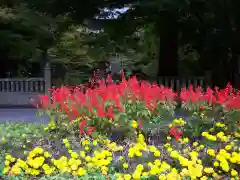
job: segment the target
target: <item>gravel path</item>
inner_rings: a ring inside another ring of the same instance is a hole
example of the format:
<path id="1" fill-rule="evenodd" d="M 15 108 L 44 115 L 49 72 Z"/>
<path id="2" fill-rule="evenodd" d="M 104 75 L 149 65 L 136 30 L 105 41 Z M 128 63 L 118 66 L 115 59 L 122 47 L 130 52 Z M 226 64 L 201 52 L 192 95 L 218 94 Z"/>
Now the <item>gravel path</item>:
<path id="1" fill-rule="evenodd" d="M 30 109 L 22 108 L 24 109 L 17 108 L 15 109 L 0 109 L 0 123 L 3 122 L 21 122 L 32 123 L 36 122 L 47 123 L 49 119 L 46 115 L 40 116 L 42 117 L 36 116 L 37 110 L 38 109 Z"/>

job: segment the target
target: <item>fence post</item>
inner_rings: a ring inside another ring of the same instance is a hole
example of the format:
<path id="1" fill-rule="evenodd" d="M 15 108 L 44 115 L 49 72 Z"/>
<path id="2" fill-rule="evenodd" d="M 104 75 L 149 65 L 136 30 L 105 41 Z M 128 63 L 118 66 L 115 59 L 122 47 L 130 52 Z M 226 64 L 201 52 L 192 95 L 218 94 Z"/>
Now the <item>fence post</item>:
<path id="1" fill-rule="evenodd" d="M 205 73 L 205 77 L 206 87 L 204 88 L 211 87 L 212 86 L 212 82 L 211 71 L 206 71 Z"/>
<path id="2" fill-rule="evenodd" d="M 51 67 L 50 62 L 46 62 L 45 64 L 44 71 L 44 75 L 45 89 L 45 93 L 50 96 L 51 96 L 50 87 L 51 89 Z"/>

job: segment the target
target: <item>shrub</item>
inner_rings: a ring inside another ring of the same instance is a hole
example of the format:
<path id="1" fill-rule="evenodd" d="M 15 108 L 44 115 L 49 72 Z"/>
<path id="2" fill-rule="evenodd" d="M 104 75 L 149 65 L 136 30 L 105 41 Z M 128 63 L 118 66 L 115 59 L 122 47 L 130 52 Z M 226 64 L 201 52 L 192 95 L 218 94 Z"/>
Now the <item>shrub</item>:
<path id="1" fill-rule="evenodd" d="M 56 120 L 56 128 L 63 130 L 66 132 L 72 132 L 77 129 L 75 125 L 78 125 L 80 134 L 90 134 L 95 131 L 105 135 L 117 128 L 120 129 L 121 134 L 131 134 L 132 136 L 133 129 L 131 125 L 133 120 L 137 121 L 137 123 L 140 129 L 142 128 L 147 133 L 155 127 L 162 119 L 172 119 L 174 115 L 174 110 L 176 104 L 174 100 L 177 95 L 171 89 L 156 85 L 156 84 L 151 85 L 150 83 L 142 81 L 141 83 L 134 77 L 126 81 L 123 75 L 122 82 L 119 84 L 113 83 L 109 76 L 106 85 L 102 80 L 98 88 L 92 89 L 88 89 L 85 93 L 80 89 L 77 88 L 72 91 L 65 87 L 52 90 L 51 102 L 49 97 L 45 95 L 40 97 L 40 105 L 50 116 L 53 123 L 55 116 Z"/>

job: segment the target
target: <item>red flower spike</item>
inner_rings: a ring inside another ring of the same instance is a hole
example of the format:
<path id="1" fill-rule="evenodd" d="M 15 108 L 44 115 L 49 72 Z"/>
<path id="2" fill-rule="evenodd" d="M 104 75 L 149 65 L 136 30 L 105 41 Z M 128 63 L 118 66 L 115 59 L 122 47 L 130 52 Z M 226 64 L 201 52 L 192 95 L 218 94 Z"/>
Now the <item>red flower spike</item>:
<path id="1" fill-rule="evenodd" d="M 205 109 L 204 106 L 200 106 L 199 110 L 200 108 L 200 111 L 203 111 Z"/>
<path id="2" fill-rule="evenodd" d="M 182 134 L 182 132 L 176 127 L 172 127 L 171 129 L 170 127 L 169 134 L 175 137 L 177 141 L 178 140 L 181 138 Z"/>

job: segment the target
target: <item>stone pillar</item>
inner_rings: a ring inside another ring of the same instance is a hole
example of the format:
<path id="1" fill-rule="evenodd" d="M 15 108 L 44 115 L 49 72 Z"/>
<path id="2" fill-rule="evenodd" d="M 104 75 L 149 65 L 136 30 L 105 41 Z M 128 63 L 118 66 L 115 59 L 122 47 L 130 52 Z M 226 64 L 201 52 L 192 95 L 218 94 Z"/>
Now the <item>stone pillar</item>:
<path id="1" fill-rule="evenodd" d="M 211 71 L 206 71 L 205 74 L 205 87 L 207 88 L 208 87 L 212 87 L 213 83 L 212 85 L 212 78 L 211 74 L 212 76 Z"/>
<path id="2" fill-rule="evenodd" d="M 51 95 L 50 90 L 52 88 L 51 81 L 51 66 L 49 61 L 45 63 L 44 71 L 44 75 L 45 89 L 45 93 L 49 95 L 49 96 Z"/>

